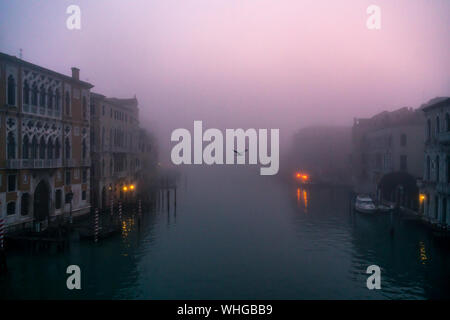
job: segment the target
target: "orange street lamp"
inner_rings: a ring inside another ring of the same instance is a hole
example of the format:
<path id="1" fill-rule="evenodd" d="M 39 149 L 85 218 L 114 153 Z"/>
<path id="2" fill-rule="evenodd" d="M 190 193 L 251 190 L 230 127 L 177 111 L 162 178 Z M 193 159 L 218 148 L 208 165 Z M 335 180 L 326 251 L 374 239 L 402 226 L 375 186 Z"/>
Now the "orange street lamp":
<path id="1" fill-rule="evenodd" d="M 135 188 L 135 187 L 132 183 L 129 187 L 131 191 L 132 189 L 132 192 Z"/>
<path id="2" fill-rule="evenodd" d="M 123 189 L 124 193 L 125 192 L 128 190 L 127 186 L 124 186 Z"/>

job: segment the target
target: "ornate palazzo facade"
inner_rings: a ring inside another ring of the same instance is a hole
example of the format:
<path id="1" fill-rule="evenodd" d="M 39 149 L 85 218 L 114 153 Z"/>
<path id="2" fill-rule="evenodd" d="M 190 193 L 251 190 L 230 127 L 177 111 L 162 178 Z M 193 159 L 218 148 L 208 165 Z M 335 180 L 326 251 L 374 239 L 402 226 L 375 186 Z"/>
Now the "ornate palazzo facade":
<path id="1" fill-rule="evenodd" d="M 0 213 L 9 228 L 29 226 L 46 223 L 65 213 L 69 214 L 70 206 L 74 216 L 89 212 L 90 206 L 89 192 L 90 158 L 90 89 L 94 86 L 79 79 L 79 70 L 73 67 L 71 77 L 49 70 L 14 57 L 0 53 Z"/>

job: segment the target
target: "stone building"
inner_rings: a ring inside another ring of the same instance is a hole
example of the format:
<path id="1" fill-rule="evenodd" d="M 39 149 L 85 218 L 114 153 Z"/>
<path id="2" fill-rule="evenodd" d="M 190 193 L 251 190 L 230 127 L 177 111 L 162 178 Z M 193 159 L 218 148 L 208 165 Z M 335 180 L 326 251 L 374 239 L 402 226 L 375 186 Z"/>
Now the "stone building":
<path id="1" fill-rule="evenodd" d="M 89 112 L 91 84 L 80 80 L 78 68 L 72 68 L 72 76 L 67 76 L 0 52 L 0 215 L 4 216 L 8 228 L 34 226 L 44 227 L 51 220 L 72 210 L 73 215 L 77 215 L 89 212 L 90 206 L 89 192 L 90 186 L 90 153 L 89 149 L 90 121 Z"/>
<path id="2" fill-rule="evenodd" d="M 418 206 L 418 197 L 417 179 L 422 178 L 423 168 L 424 136 L 425 118 L 421 109 L 415 109 L 405 107 L 391 112 L 385 111 L 367 119 L 355 119 L 352 132 L 352 175 L 356 193 L 369 193 L 379 201 L 387 201 L 416 210 Z"/>
<path id="3" fill-rule="evenodd" d="M 141 168 L 140 141 L 139 115 L 138 102 L 136 98 L 127 99 L 109 98 L 97 93 L 91 93 L 91 138 L 92 152 L 91 156 L 93 160 L 92 170 L 93 174 L 91 179 L 93 204 L 97 207 L 104 208 L 108 206 L 111 200 L 127 200 L 135 196 L 138 185 L 139 172 Z"/>
<path id="4" fill-rule="evenodd" d="M 447 228 L 450 224 L 449 204 L 450 198 L 450 97 L 444 98 L 437 98 L 432 100 L 422 108 L 426 118 L 425 135 L 425 153 L 423 159 L 424 163 L 423 168 L 423 179 L 419 184 L 421 191 L 421 200 L 423 204 L 420 212 L 424 214 L 424 219 L 434 224 L 438 224 Z"/>

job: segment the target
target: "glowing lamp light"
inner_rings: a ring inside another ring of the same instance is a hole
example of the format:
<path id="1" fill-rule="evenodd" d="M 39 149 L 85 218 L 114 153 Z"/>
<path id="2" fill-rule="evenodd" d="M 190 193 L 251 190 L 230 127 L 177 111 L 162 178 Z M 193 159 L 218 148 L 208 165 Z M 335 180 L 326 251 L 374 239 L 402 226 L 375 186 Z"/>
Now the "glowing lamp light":
<path id="1" fill-rule="evenodd" d="M 132 186 L 131 184 L 129 188 L 131 189 L 129 190 L 134 190 L 135 188 L 136 187 L 132 184 Z"/>
<path id="2" fill-rule="evenodd" d="M 303 175 L 302 177 L 305 181 L 306 179 L 307 181 L 308 177 L 307 175 Z"/>
<path id="3" fill-rule="evenodd" d="M 300 172 L 299 174 L 298 172 L 296 175 L 297 178 L 300 178 L 301 176 Z"/>
<path id="4" fill-rule="evenodd" d="M 419 197 L 420 202 L 423 202 L 425 199 L 426 198 L 424 194 L 420 194 Z"/>
<path id="5" fill-rule="evenodd" d="M 128 190 L 127 186 L 124 186 L 123 188 L 123 192 L 124 190 L 125 192 Z"/>

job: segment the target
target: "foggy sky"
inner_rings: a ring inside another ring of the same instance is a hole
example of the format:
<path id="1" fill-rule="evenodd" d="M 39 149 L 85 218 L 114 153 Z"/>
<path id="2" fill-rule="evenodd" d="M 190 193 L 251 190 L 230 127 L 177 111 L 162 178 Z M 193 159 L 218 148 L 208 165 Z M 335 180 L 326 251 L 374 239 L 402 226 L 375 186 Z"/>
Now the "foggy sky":
<path id="1" fill-rule="evenodd" d="M 404 106 L 416 107 L 434 97 L 450 94 L 450 0 L 357 0 L 353 1 L 291 0 L 131 0 L 60 1 L 2 0 L 0 4 L 0 52 L 18 56 L 22 47 L 23 59 L 68 75 L 72 66 L 79 66 L 81 79 L 95 84 L 93 91 L 109 96 L 128 97 L 136 95 L 139 100 L 142 126 L 155 131 L 163 143 L 162 158 L 168 159 L 171 131 L 183 126 L 192 131 L 193 120 L 203 120 L 204 127 L 231 128 L 280 128 L 280 137 L 285 138 L 294 130 L 312 124 L 351 125 L 354 117 L 366 117 L 383 110 L 390 110 Z M 366 29 L 366 8 L 372 4 L 380 5 L 382 12 L 382 30 L 374 31 Z M 66 28 L 66 9 L 71 3 L 81 6 L 81 31 L 71 31 Z"/>

